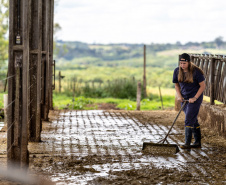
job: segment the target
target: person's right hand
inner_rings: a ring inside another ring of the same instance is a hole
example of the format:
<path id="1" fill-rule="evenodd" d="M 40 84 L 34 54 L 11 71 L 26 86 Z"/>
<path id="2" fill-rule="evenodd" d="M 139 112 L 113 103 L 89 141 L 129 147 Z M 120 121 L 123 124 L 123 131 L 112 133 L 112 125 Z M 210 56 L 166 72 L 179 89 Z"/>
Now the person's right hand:
<path id="1" fill-rule="evenodd" d="M 183 97 L 178 97 L 177 100 L 181 102 L 183 102 Z"/>

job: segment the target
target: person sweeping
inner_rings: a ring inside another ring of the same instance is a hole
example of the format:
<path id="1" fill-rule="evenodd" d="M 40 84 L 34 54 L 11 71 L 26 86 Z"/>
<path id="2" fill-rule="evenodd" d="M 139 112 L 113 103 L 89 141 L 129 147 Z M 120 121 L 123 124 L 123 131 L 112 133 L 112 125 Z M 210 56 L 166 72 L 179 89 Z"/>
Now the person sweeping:
<path id="1" fill-rule="evenodd" d="M 194 64 L 190 62 L 190 58 L 189 54 L 185 53 L 183 53 L 180 57 L 180 62 L 179 67 L 178 67 L 174 70 L 173 79 L 173 83 L 175 83 L 175 88 L 177 96 L 177 100 L 181 102 L 181 104 L 184 100 L 188 100 L 188 102 L 183 109 L 183 110 L 185 114 L 185 144 L 180 146 L 180 148 L 184 149 L 197 148 L 201 148 L 201 132 L 199 123 L 197 118 L 201 104 L 203 100 L 203 90 L 204 92 L 206 86 L 205 83 L 204 73 L 199 67 Z M 194 142 L 191 146 L 192 134 L 194 137 Z"/>

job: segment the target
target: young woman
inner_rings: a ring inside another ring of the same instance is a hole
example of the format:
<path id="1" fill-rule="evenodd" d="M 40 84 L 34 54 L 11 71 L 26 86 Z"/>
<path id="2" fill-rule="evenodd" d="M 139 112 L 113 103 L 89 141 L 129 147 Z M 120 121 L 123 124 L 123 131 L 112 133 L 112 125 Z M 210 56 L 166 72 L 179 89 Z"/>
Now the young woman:
<path id="1" fill-rule="evenodd" d="M 180 146 L 183 149 L 196 148 L 200 148 L 201 146 L 201 135 L 200 126 L 197 118 L 199 111 L 203 98 L 203 92 L 205 89 L 205 80 L 203 71 L 198 67 L 192 63 L 190 61 L 190 57 L 187 53 L 183 53 L 180 58 L 180 62 L 179 67 L 178 67 L 174 70 L 173 79 L 173 83 L 175 83 L 175 87 L 177 95 L 177 101 L 178 99 L 181 103 L 185 100 L 189 101 L 185 106 L 183 110 L 185 113 L 185 144 Z M 196 140 L 194 142 L 191 146 L 192 134 L 194 135 L 194 139 Z"/>

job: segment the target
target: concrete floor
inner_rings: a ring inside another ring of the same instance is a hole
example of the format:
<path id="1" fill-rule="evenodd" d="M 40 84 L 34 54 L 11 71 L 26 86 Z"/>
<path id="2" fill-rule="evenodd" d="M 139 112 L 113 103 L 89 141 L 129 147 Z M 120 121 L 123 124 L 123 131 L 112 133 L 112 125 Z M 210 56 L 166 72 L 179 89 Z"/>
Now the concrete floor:
<path id="1" fill-rule="evenodd" d="M 144 141 L 148 141 L 157 142 L 163 138 L 167 132 L 171 123 L 167 124 L 160 123 L 152 118 L 145 119 L 142 112 L 135 114 L 131 111 L 103 111 L 99 110 L 69 111 L 64 110 L 62 111 L 51 111 L 49 115 L 49 122 L 43 122 L 42 142 L 38 143 L 29 143 L 30 161 L 30 174 L 40 174 L 49 178 L 58 184 L 165 184 L 195 184 L 226 184 L 226 161 L 225 148 L 215 148 L 205 143 L 201 149 L 181 150 L 176 154 L 164 155 L 148 154 L 142 152 L 142 146 Z M 183 123 L 175 125 L 168 140 L 171 143 L 182 144 L 184 137 Z M 0 158 L 6 159 L 6 144 L 2 143 L 0 147 Z M 1 138 L 7 136 L 2 133 Z"/>

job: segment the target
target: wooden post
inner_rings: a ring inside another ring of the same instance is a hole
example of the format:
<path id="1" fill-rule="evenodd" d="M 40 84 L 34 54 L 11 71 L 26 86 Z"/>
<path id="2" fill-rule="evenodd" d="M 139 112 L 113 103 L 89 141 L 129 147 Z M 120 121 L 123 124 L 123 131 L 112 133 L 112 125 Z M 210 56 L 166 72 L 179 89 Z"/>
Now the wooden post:
<path id="1" fill-rule="evenodd" d="M 31 4 L 30 0 L 23 0 L 23 5 L 22 3 L 23 11 L 22 17 L 23 23 L 23 40 L 22 42 L 24 47 L 23 51 L 23 55 L 22 74 L 22 108 L 21 106 L 22 112 L 22 116 L 21 133 L 21 166 L 22 168 L 26 168 L 29 162 L 28 147 L 27 148 L 28 142 L 28 120 L 29 122 L 28 115 L 28 97 L 30 96 L 28 88 L 29 80 L 29 60 L 30 51 L 29 38 L 30 16 Z"/>
<path id="2" fill-rule="evenodd" d="M 49 61 L 50 65 L 49 70 L 50 71 L 49 76 L 49 82 L 50 86 L 49 91 L 49 109 L 52 110 L 53 110 L 53 83 L 52 85 L 53 77 L 53 68 L 54 64 L 53 55 L 53 34 L 54 18 L 54 0 L 50 0 L 50 14 L 49 31 Z"/>
<path id="3" fill-rule="evenodd" d="M 143 74 L 143 89 L 144 93 L 142 94 L 144 94 L 144 98 L 148 97 L 147 96 L 146 87 L 146 45 L 144 45 L 144 58 L 143 71 L 144 69 Z"/>
<path id="4" fill-rule="evenodd" d="M 48 0 L 50 1 L 43 1 L 42 10 L 42 57 L 44 61 L 44 72 L 43 76 L 44 80 L 44 90 L 43 88 L 44 94 L 42 108 L 42 116 L 43 120 L 48 121 L 48 115 L 50 107 L 50 99 L 49 101 L 50 95 L 50 88 L 52 88 L 52 84 L 50 83 L 50 79 L 52 74 L 50 70 L 51 66 L 52 66 L 52 62 L 50 59 L 50 53 L 49 55 L 50 49 L 50 39 L 51 35 L 50 29 L 52 21 L 51 18 L 51 4 L 52 0 Z"/>
<path id="5" fill-rule="evenodd" d="M 160 95 L 161 107 L 163 111 L 163 101 L 160 87 L 159 85 L 159 93 Z"/>
<path id="6" fill-rule="evenodd" d="M 210 63 L 210 83 L 211 81 L 210 86 L 210 105 L 214 105 L 214 78 L 215 64 L 215 59 L 216 58 L 212 57 Z"/>
<path id="7" fill-rule="evenodd" d="M 59 93 L 61 93 L 61 71 L 59 71 Z"/>
<path id="8" fill-rule="evenodd" d="M 137 86 L 137 105 L 136 110 L 140 110 L 140 106 L 141 96 L 141 83 L 142 82 L 138 81 Z"/>
<path id="9" fill-rule="evenodd" d="M 28 154 L 28 136 L 27 132 L 28 128 L 28 101 L 29 93 L 28 89 L 29 79 L 29 52 L 30 48 L 29 41 L 30 13 L 31 5 L 30 0 L 10 0 L 9 3 L 9 51 L 8 74 L 9 77 L 8 82 L 8 104 L 7 119 L 7 162 L 9 167 L 16 162 L 18 168 L 27 168 L 29 159 Z"/>
<path id="10" fill-rule="evenodd" d="M 73 78 L 73 97 L 72 102 L 73 100 L 72 111 L 74 109 L 75 95 L 75 80 L 77 79 Z"/>
<path id="11" fill-rule="evenodd" d="M 50 28 L 50 24 L 52 24 L 49 14 L 53 12 L 50 5 L 50 1 L 53 6 L 53 0 L 47 1 L 37 0 L 9 0 L 9 44 L 8 83 L 8 100 L 7 123 L 7 161 L 9 168 L 11 164 L 16 163 L 19 168 L 27 168 L 29 163 L 28 140 L 28 135 L 32 136 L 36 141 L 40 141 L 40 129 L 41 125 L 40 116 L 40 104 L 41 99 L 45 105 L 44 110 L 44 118 L 48 118 L 49 104 L 49 83 L 51 72 L 49 72 L 49 48 L 51 45 L 49 42 L 51 33 Z M 41 88 L 43 89 L 45 98 L 42 99 Z M 41 74 L 44 79 L 44 85 L 42 87 Z M 44 66 L 44 71 L 41 70 L 41 61 Z"/>

